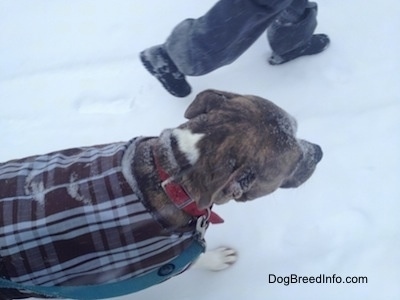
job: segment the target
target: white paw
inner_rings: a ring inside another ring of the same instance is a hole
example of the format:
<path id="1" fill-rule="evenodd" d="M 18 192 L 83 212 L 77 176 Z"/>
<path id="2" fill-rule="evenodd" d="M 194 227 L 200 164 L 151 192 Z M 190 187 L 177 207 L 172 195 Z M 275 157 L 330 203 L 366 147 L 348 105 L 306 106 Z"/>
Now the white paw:
<path id="1" fill-rule="evenodd" d="M 208 270 L 213 271 L 220 271 L 226 269 L 232 265 L 237 261 L 238 255 L 235 249 L 225 247 L 221 247 L 216 249 L 206 252 L 200 256 L 198 260 L 195 264 L 194 267 Z"/>

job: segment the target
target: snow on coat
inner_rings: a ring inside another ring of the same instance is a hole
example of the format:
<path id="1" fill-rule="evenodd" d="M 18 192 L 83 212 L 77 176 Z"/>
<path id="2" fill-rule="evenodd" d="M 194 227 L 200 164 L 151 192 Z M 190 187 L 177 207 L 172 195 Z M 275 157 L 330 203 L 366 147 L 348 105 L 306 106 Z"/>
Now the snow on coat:
<path id="1" fill-rule="evenodd" d="M 173 233 L 159 223 L 143 201 L 131 169 L 131 162 L 138 139 L 126 142 L 72 149 L 7 162 L 0 165 L 0 275 L 23 285 L 50 286 L 90 285 L 117 282 L 147 273 L 175 258 L 192 243 L 195 232 L 191 229 L 182 233 Z"/>

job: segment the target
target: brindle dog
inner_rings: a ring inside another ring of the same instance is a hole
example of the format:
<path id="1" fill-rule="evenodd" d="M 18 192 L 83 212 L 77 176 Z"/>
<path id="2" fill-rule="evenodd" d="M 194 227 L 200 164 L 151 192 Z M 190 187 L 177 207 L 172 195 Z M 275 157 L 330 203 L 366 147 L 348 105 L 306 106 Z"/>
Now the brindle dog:
<path id="1" fill-rule="evenodd" d="M 271 193 L 279 188 L 295 188 L 305 182 L 313 173 L 323 154 L 319 146 L 296 137 L 297 124 L 294 118 L 270 101 L 256 96 L 241 95 L 213 90 L 206 90 L 198 95 L 185 112 L 185 117 L 190 120 L 176 128 L 163 131 L 160 137 L 148 140 L 140 144 L 136 153 L 133 167 L 146 198 L 155 208 L 161 214 L 173 224 L 180 226 L 186 224 L 190 217 L 170 203 L 168 197 L 154 188 L 159 179 L 153 162 L 142 158 L 150 157 L 153 150 L 158 157 L 162 166 L 188 193 L 200 208 L 207 208 L 214 204 L 223 204 L 232 199 L 239 202 L 251 200 Z"/>
<path id="2" fill-rule="evenodd" d="M 176 128 L 164 130 L 159 137 L 140 138 L 136 140 L 132 157 L 126 155 L 113 161 L 124 173 L 125 177 L 120 178 L 116 185 L 127 186 L 131 176 L 141 194 L 142 200 L 154 215 L 159 216 L 168 227 L 178 231 L 193 223 L 193 216 L 173 203 L 172 199 L 160 182 L 171 182 L 179 187 L 194 201 L 197 210 L 209 212 L 213 204 L 223 204 L 231 200 L 242 202 L 258 198 L 271 193 L 279 188 L 294 188 L 305 182 L 313 173 L 322 156 L 322 149 L 318 146 L 296 137 L 297 124 L 294 118 L 270 101 L 256 96 L 241 95 L 208 89 L 198 95 L 186 111 L 185 116 L 188 121 Z M 53 161 L 46 167 L 42 158 L 38 158 L 37 170 L 33 170 L 34 165 L 26 164 L 32 169 L 17 172 L 19 161 L 11 162 L 9 166 L 3 165 L 6 176 L 16 173 L 18 178 L 0 177 L 0 196 L 3 195 L 10 204 L 14 201 L 26 205 L 28 200 L 41 214 L 47 212 L 45 203 L 50 203 L 49 207 L 57 211 L 64 207 L 56 216 L 62 216 L 68 208 L 72 213 L 76 204 L 88 209 L 93 206 L 91 196 L 102 198 L 102 192 L 113 189 L 92 184 L 91 189 L 97 189 L 83 195 L 77 180 L 88 182 L 97 174 L 85 170 L 90 167 L 88 163 L 75 163 L 71 165 L 61 162 Z M 236 260 L 236 253 L 233 249 L 222 248 L 201 257 L 198 264 L 211 270 L 220 270 L 226 268 Z M 0 289 L 0 299 L 24 298 L 30 295 L 11 289 Z M 90 151 L 83 148 L 76 150 L 65 150 L 48 157 L 68 157 L 77 151 Z M 33 173 L 40 173 L 48 168 L 53 170 L 43 177 L 46 181 L 39 176 L 40 181 L 36 182 Z M 15 220 L 19 220 L 19 212 L 6 205 Z M 28 232 L 24 226 L 24 235 L 28 240 L 36 238 L 35 234 Z M 96 151 L 82 155 L 86 160 L 103 148 L 99 147 Z M 30 161 L 36 161 L 35 157 L 21 160 L 21 167 Z M 22 186 L 21 194 L 13 194 L 13 189 Z M 54 171 L 55 165 L 60 169 L 67 168 L 65 172 Z M 3 271 L 0 256 L 0 276 L 6 275 Z M 53 236 L 58 237 L 65 232 L 53 232 Z M 34 225 L 36 234 L 46 234 L 46 231 L 38 231 Z M 57 187 L 51 185 L 51 180 L 59 182 Z M 45 256 L 35 258 L 47 262 Z M 46 240 L 49 236 L 41 236 L 39 240 Z M 11 238 L 4 240 L 14 245 Z M 37 216 L 24 214 L 24 218 Z M 138 238 L 145 232 L 138 232 Z M 72 240 L 73 244 L 81 245 L 76 241 Z M 6 223 L 9 229 L 13 224 Z M 54 228 L 51 222 L 47 226 Z M 82 169 L 80 174 L 77 169 Z M 68 207 L 71 202 L 72 208 Z"/>

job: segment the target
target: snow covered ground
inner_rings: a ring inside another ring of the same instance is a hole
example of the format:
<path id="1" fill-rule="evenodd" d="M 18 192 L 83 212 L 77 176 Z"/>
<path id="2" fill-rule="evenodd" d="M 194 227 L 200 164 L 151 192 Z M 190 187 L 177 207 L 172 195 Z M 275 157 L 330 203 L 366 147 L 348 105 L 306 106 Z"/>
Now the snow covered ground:
<path id="1" fill-rule="evenodd" d="M 400 299 L 400 42 L 398 33 L 400 26 L 400 3 L 395 0 L 384 0 L 374 3 L 359 0 L 319 1 L 319 32 L 329 33 L 332 41 L 330 48 L 321 55 L 299 59 L 285 65 L 273 67 L 265 63 L 270 51 L 264 36 L 235 63 L 203 77 L 189 79 L 194 89 L 193 94 L 185 99 L 177 99 L 165 92 L 159 83 L 146 72 L 138 60 L 140 50 L 163 41 L 173 27 L 184 18 L 201 16 L 215 0 L 132 1 L 126 0 L 79 0 L 0 0 L 0 161 L 48 152 L 63 148 L 124 140 L 140 135 L 157 135 L 162 129 L 172 127 L 183 121 L 183 112 L 196 94 L 207 87 L 242 93 L 255 94 L 271 99 L 298 119 L 300 136 L 321 145 L 325 155 L 312 179 L 297 190 L 281 190 L 270 196 L 245 204 L 232 203 L 215 209 L 225 220 L 225 224 L 213 226 L 206 232 L 209 248 L 227 244 L 238 249 L 241 258 L 231 270 L 218 273 L 192 270 L 161 285 L 120 299 L 172 299 L 176 300 L 219 299 L 250 299 L 255 300 L 316 299 Z M 367 276 L 368 284 L 289 284 L 269 283 L 270 273 L 279 276 L 319 276 Z"/>

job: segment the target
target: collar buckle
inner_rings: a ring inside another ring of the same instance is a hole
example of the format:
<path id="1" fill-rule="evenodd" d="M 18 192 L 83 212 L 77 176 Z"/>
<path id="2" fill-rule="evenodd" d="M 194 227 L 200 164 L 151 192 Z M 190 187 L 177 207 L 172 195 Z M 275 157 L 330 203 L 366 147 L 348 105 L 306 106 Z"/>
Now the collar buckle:
<path id="1" fill-rule="evenodd" d="M 211 212 L 209 209 L 210 213 L 209 212 L 207 216 L 201 216 L 197 219 L 196 226 L 196 231 L 200 240 L 204 240 L 204 238 L 206 230 L 207 229 L 209 224 L 208 219 Z"/>

